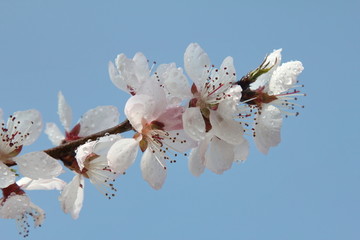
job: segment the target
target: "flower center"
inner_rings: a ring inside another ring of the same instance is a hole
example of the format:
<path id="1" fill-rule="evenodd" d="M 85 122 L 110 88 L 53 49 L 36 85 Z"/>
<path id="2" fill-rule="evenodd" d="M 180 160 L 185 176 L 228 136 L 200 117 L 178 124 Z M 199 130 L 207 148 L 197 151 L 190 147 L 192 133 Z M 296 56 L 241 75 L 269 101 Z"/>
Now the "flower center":
<path id="1" fill-rule="evenodd" d="M 142 137 L 139 143 L 139 147 L 143 153 L 148 148 L 149 142 L 153 142 L 162 147 L 162 140 L 165 139 L 161 136 L 166 132 L 163 130 L 164 126 L 164 124 L 158 121 L 153 121 L 149 123 L 144 123 L 141 133 L 136 133 L 134 136 L 135 139 Z"/>

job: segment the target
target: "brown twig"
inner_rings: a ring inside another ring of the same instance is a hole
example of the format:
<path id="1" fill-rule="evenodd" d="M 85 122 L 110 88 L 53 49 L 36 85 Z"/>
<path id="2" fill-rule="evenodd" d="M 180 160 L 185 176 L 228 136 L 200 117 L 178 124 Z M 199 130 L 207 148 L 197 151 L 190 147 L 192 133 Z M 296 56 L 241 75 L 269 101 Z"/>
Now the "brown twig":
<path id="1" fill-rule="evenodd" d="M 59 145 L 59 146 L 42 151 L 52 157 L 63 162 L 65 166 L 70 167 L 75 159 L 75 150 L 81 145 L 85 143 L 90 140 L 91 141 L 110 134 L 117 134 L 129 131 L 133 129 L 129 121 L 125 119 L 125 121 L 113 127 L 99 132 L 79 139 Z M 5 164 L 8 166 L 15 166 L 16 162 L 12 161 Z"/>
<path id="2" fill-rule="evenodd" d="M 71 158 L 75 156 L 75 150 L 81 145 L 85 143 L 90 140 L 95 140 L 108 134 L 116 134 L 121 133 L 132 130 L 133 129 L 129 121 L 125 119 L 125 121 L 116 126 L 85 137 L 76 140 L 60 145 L 56 147 L 45 150 L 43 151 L 46 153 L 50 156 L 56 159 L 63 161 L 65 165 L 70 165 L 73 159 Z"/>

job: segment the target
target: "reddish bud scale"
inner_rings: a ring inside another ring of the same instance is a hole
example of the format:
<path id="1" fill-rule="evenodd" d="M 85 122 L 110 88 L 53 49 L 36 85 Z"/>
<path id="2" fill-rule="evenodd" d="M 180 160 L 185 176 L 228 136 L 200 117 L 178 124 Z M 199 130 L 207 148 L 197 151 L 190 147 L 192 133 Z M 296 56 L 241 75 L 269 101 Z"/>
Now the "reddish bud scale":
<path id="1" fill-rule="evenodd" d="M 3 202 L 5 202 L 8 197 L 13 193 L 17 194 L 18 195 L 23 195 L 26 193 L 15 183 L 12 184 L 7 187 L 2 189 L 3 197 Z"/>
<path id="2" fill-rule="evenodd" d="M 191 87 L 191 93 L 195 95 L 197 92 L 198 94 L 198 91 L 196 85 L 193 83 Z"/>
<path id="3" fill-rule="evenodd" d="M 244 102 L 248 104 L 249 105 L 254 105 L 259 108 L 261 108 L 263 103 L 269 103 L 277 99 L 279 99 L 274 95 L 270 95 L 265 92 L 263 92 L 264 88 L 265 87 L 260 87 L 260 88 L 254 91 L 250 90 L 249 88 L 244 91 L 243 92 L 241 100 L 241 102 Z"/>
<path id="4" fill-rule="evenodd" d="M 65 132 L 65 142 L 69 142 L 82 138 L 80 137 L 79 136 L 79 135 L 81 127 L 80 123 L 76 124 L 70 132 Z"/>
<path id="5" fill-rule="evenodd" d="M 196 107 L 197 105 L 198 99 L 196 98 L 194 98 L 190 100 L 189 103 L 189 107 Z"/>

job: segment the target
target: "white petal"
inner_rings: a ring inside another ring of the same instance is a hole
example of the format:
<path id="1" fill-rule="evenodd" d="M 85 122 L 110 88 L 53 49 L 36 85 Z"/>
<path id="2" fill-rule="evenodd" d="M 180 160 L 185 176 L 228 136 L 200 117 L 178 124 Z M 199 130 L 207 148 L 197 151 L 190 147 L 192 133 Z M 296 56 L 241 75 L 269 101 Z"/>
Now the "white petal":
<path id="1" fill-rule="evenodd" d="M 247 159 L 249 151 L 249 144 L 247 140 L 244 140 L 242 144 L 236 145 L 234 150 L 235 158 L 234 156 L 235 161 L 245 161 Z"/>
<path id="2" fill-rule="evenodd" d="M 114 85 L 120 89 L 127 92 L 127 84 L 124 80 L 120 75 L 120 74 L 112 62 L 109 62 L 108 66 L 108 70 L 110 78 Z"/>
<path id="3" fill-rule="evenodd" d="M 233 58 L 229 56 L 223 60 L 223 61 L 219 70 L 219 79 L 222 83 L 226 84 L 230 84 L 236 82 L 236 71 L 233 62 Z"/>
<path id="4" fill-rule="evenodd" d="M 58 176 L 62 171 L 62 167 L 60 163 L 56 160 L 43 152 L 32 152 L 21 156 L 14 158 L 14 161 L 18 164 L 20 173 L 25 176 L 31 178 L 35 180 L 42 178 L 43 179 L 51 179 Z"/>
<path id="5" fill-rule="evenodd" d="M 16 182 L 23 190 L 57 190 L 61 191 L 64 187 L 66 184 L 67 183 L 62 180 L 57 178 L 49 179 L 44 179 L 34 180 L 30 178 L 26 177 L 24 177 L 22 178 Z"/>
<path id="6" fill-rule="evenodd" d="M 81 171 L 84 167 L 84 164 L 90 155 L 94 153 L 100 156 L 106 156 L 107 155 L 109 150 L 115 142 L 121 139 L 122 138 L 120 135 L 116 135 L 112 134 L 114 135 L 108 135 L 100 138 L 94 141 L 91 141 L 79 146 L 76 151 L 76 158 L 78 165 Z M 98 158 L 92 160 L 89 165 L 97 161 Z M 108 163 L 103 167 L 107 167 Z"/>
<path id="7" fill-rule="evenodd" d="M 143 121 L 150 122 L 157 119 L 158 116 L 162 114 L 162 112 L 166 110 L 166 100 L 160 103 L 157 98 L 142 94 L 138 95 L 138 94 L 129 99 L 126 104 L 124 110 L 127 117 L 134 129 L 141 133 L 143 125 Z"/>
<path id="8" fill-rule="evenodd" d="M 91 141 L 79 146 L 76 150 L 76 157 L 77 163 L 81 172 L 84 167 L 84 164 L 88 156 L 93 153 L 94 147 L 96 143 L 96 141 Z"/>
<path id="9" fill-rule="evenodd" d="M 207 78 L 207 70 L 211 67 L 211 63 L 209 58 L 206 52 L 196 43 L 191 43 L 187 48 L 184 54 L 184 63 L 185 69 L 187 73 L 189 76 L 198 87 L 202 87 Z"/>
<path id="10" fill-rule="evenodd" d="M 267 154 L 270 147 L 273 147 L 279 144 L 281 139 L 280 133 L 282 122 L 282 117 L 281 113 L 279 109 L 271 105 L 264 105 L 260 115 L 258 117 L 258 124 L 255 125 L 255 138 L 254 138 L 256 145 L 260 152 Z"/>
<path id="11" fill-rule="evenodd" d="M 134 55 L 133 60 L 135 64 L 135 73 L 140 82 L 144 82 L 145 80 L 149 78 L 150 72 L 148 61 L 144 54 L 140 52 L 139 52 Z"/>
<path id="12" fill-rule="evenodd" d="M 107 154 L 109 150 L 115 142 L 116 142 L 122 138 L 120 134 L 112 134 L 99 138 L 100 139 L 96 140 L 96 144 L 94 146 L 93 152 L 97 154 L 98 155 L 107 155 Z"/>
<path id="13" fill-rule="evenodd" d="M 227 100 L 224 100 L 229 102 L 230 99 L 230 102 L 239 103 L 240 100 L 242 95 L 242 89 L 240 85 L 233 85 L 224 93 L 227 95 L 232 97 L 225 99 Z M 221 103 L 224 102 L 223 100 Z"/>
<path id="14" fill-rule="evenodd" d="M 125 56 L 125 54 L 119 54 L 116 59 L 115 62 L 117 69 L 119 72 L 119 76 L 122 81 L 126 83 L 125 85 L 127 89 L 130 93 L 137 93 L 139 89 L 150 76 L 150 72 L 147 60 L 145 56 L 141 53 L 136 53 L 132 60 Z"/>
<path id="15" fill-rule="evenodd" d="M 141 100 L 143 99 L 135 98 L 131 97 L 126 103 L 124 111 L 127 118 L 131 124 L 132 126 L 136 131 L 140 132 L 142 131 L 143 123 L 144 116 L 147 108 L 145 103 Z M 149 101 L 147 106 L 152 109 L 155 104 L 153 100 L 148 96 L 147 97 Z"/>
<path id="16" fill-rule="evenodd" d="M 189 151 L 189 150 L 198 146 L 198 141 L 196 141 L 191 138 L 186 134 L 184 130 L 177 130 L 175 131 L 168 131 L 169 136 L 162 141 L 163 144 L 167 146 L 171 146 L 171 150 L 172 149 L 177 152 L 182 153 Z"/>
<path id="17" fill-rule="evenodd" d="M 65 137 L 61 131 L 55 123 L 47 123 L 46 125 L 45 132 L 48 136 L 49 140 L 51 141 L 53 145 L 57 146 L 61 144 L 62 140 L 66 139 L 65 138 Z"/>
<path id="18" fill-rule="evenodd" d="M 157 67 L 156 71 L 157 72 L 150 77 L 156 79 L 159 83 L 159 84 L 163 85 L 165 81 L 165 80 L 170 78 L 170 72 L 174 69 L 176 69 L 176 64 L 175 63 L 171 63 L 167 64 L 161 64 Z"/>
<path id="19" fill-rule="evenodd" d="M 188 80 L 184 74 L 182 69 L 180 68 L 176 68 L 176 64 L 161 64 L 157 69 L 157 76 L 158 76 L 161 83 L 165 86 L 167 93 L 171 95 L 173 97 L 177 97 L 181 99 L 185 99 L 193 97 L 192 96 L 191 89 Z"/>
<path id="20" fill-rule="evenodd" d="M 144 94 L 145 95 L 149 96 L 154 99 L 155 103 L 154 108 L 156 112 L 157 111 L 165 109 L 167 105 L 167 100 L 164 88 L 160 86 L 159 82 L 154 78 L 148 78 L 138 89 L 136 95 Z"/>
<path id="21" fill-rule="evenodd" d="M 42 121 L 40 112 L 36 110 L 32 109 L 31 110 L 15 112 L 12 116 L 12 118 L 9 118 L 8 122 L 8 126 L 9 132 L 11 131 L 13 133 L 17 132 L 20 133 L 16 135 L 14 141 L 20 142 L 19 143 L 19 145 L 29 145 L 33 143 L 40 135 L 42 130 Z M 11 129 L 13 128 L 9 126 L 18 127 L 15 129 Z M 24 138 L 20 137 L 22 136 L 26 136 Z"/>
<path id="22" fill-rule="evenodd" d="M 235 91 L 227 91 L 238 96 L 230 98 L 224 100 L 220 102 L 216 111 L 218 114 L 228 119 L 234 119 L 234 116 L 236 116 L 239 114 L 239 110 L 241 107 L 239 108 L 239 101 L 241 97 L 240 98 L 236 97 L 241 95 L 236 95 L 238 94 L 240 94 L 238 92 L 241 88 L 242 87 L 238 88 L 235 85 L 235 88 L 230 88 L 234 90 Z"/>
<path id="23" fill-rule="evenodd" d="M 107 129 L 116 125 L 119 123 L 119 115 L 118 109 L 114 106 L 99 106 L 95 108 L 90 110 L 83 115 L 80 121 L 80 131 L 79 136 L 87 136 L 94 133 Z"/>
<path id="24" fill-rule="evenodd" d="M 216 137 L 213 137 L 210 144 L 209 148 L 205 155 L 206 161 L 205 160 L 205 165 L 208 169 L 217 174 L 221 174 L 225 171 L 231 168 L 232 164 L 234 161 L 234 145 L 228 143 Z"/>
<path id="25" fill-rule="evenodd" d="M 77 219 L 81 210 L 83 204 L 84 194 L 84 178 L 80 175 L 78 174 L 77 173 L 69 184 L 65 186 L 59 198 L 60 203 L 62 208 L 65 213 L 70 213 L 73 219 Z"/>
<path id="26" fill-rule="evenodd" d="M 226 117 L 220 114 L 216 111 L 211 111 L 210 114 L 210 122 L 215 135 L 221 139 L 231 144 L 239 144 L 243 142 L 244 141 L 243 134 L 244 131 L 240 123 L 235 121 L 232 119 L 227 119 L 223 117 Z"/>
<path id="27" fill-rule="evenodd" d="M 16 219 L 23 216 L 28 209 L 30 204 L 30 198 L 25 195 L 21 195 L 13 194 L 15 195 L 10 195 L 6 200 L 6 201 L 1 203 L 0 206 L 0 218 L 9 219 Z"/>
<path id="28" fill-rule="evenodd" d="M 25 195 L 11 194 L 0 206 L 0 218 L 15 219 L 17 222 L 17 226 L 20 234 L 24 237 L 28 236 L 28 230 L 29 224 L 27 220 L 28 216 L 32 217 L 34 221 L 34 226 L 37 227 L 41 225 L 45 218 L 45 212 L 39 207 L 31 202 L 29 198 Z M 0 203 L 1 201 L 3 199 L 0 199 Z"/>
<path id="29" fill-rule="evenodd" d="M 165 162 L 162 157 L 157 158 L 150 148 L 148 148 L 144 153 L 141 160 L 141 165 L 142 175 L 144 179 L 148 182 L 151 187 L 157 190 L 159 190 L 163 185 L 165 181 L 167 174 L 167 170 L 163 168 L 165 167 Z"/>
<path id="30" fill-rule="evenodd" d="M 0 160 L 0 188 L 5 188 L 10 185 L 14 183 L 15 181 L 15 173 L 7 166 L 2 162 Z"/>
<path id="31" fill-rule="evenodd" d="M 72 119 L 72 112 L 71 108 L 66 101 L 61 91 L 58 94 L 58 113 L 60 120 L 61 124 L 62 124 L 66 131 L 70 131 L 70 127 Z"/>
<path id="32" fill-rule="evenodd" d="M 199 142 L 199 146 L 191 151 L 189 158 L 188 165 L 188 167 L 191 173 L 195 176 L 199 176 L 204 172 L 205 166 L 205 154 L 207 150 L 209 142 L 209 140 L 207 137 L 206 139 Z"/>
<path id="33" fill-rule="evenodd" d="M 107 156 L 109 163 L 110 168 L 117 173 L 124 173 L 134 162 L 136 158 L 138 150 L 138 143 L 135 139 L 131 138 L 125 138 L 119 140 L 115 143 L 112 146 L 108 152 Z"/>
<path id="34" fill-rule="evenodd" d="M 301 62 L 299 61 L 292 61 L 283 64 L 275 70 L 269 83 L 269 89 L 271 93 L 275 95 L 283 93 L 287 91 L 292 88 L 297 82 L 297 77 L 303 70 L 304 69 Z"/>
<path id="35" fill-rule="evenodd" d="M 139 80 L 136 75 L 135 68 L 135 64 L 133 60 L 126 57 L 125 54 L 119 54 L 116 59 L 115 62 L 116 67 L 119 72 L 119 76 L 124 83 L 128 92 L 131 91 L 137 91 L 137 89 L 141 86 L 141 82 L 139 82 Z"/>
<path id="36" fill-rule="evenodd" d="M 197 141 L 204 139 L 206 130 L 205 127 L 205 123 L 199 108 L 195 107 L 196 108 L 187 108 L 183 114 L 183 123 L 185 132 L 192 138 Z"/>

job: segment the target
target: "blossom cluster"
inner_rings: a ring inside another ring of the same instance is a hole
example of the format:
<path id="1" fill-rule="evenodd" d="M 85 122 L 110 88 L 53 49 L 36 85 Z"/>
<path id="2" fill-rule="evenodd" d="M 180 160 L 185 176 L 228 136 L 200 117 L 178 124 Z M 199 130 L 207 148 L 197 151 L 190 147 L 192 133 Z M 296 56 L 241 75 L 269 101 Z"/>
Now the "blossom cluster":
<path id="1" fill-rule="evenodd" d="M 119 54 L 114 61 L 109 63 L 109 76 L 115 86 L 131 95 L 125 105 L 124 114 L 134 133 L 132 137 L 125 137 L 113 130 L 119 127 L 120 114 L 115 106 L 100 106 L 86 112 L 72 128 L 72 111 L 61 91 L 58 95 L 58 114 L 65 133 L 54 123 L 46 123 L 45 132 L 53 144 L 67 153 L 55 156 L 45 150 L 19 155 L 23 147 L 34 142 L 41 133 L 43 126 L 40 113 L 35 110 L 19 111 L 10 116 L 6 124 L 3 120 L 1 111 L 0 172 L 0 187 L 4 196 L 0 199 L 0 218 L 15 219 L 21 235 L 27 236 L 29 231 L 28 217 L 33 218 L 35 227 L 41 225 L 45 217 L 44 211 L 31 202 L 25 191 L 30 190 L 60 190 L 59 200 L 61 208 L 75 219 L 79 217 L 84 198 L 85 178 L 89 180 L 105 197 L 112 198 L 115 194 L 114 181 L 121 175 L 136 161 L 138 153 L 142 153 L 140 165 L 143 178 L 154 189 L 160 189 L 165 182 L 167 175 L 167 165 L 177 160 L 179 153 L 188 157 L 188 166 L 191 173 L 197 177 L 207 169 L 217 174 L 221 174 L 232 167 L 233 163 L 247 160 L 249 150 L 249 138 L 253 139 L 258 150 L 265 154 L 273 147 L 280 143 L 280 134 L 283 118 L 292 115 L 298 115 L 296 108 L 303 107 L 296 103 L 298 97 L 305 95 L 298 90 L 301 86 L 296 79 L 303 69 L 302 62 L 292 61 L 281 64 L 281 49 L 275 50 L 264 59 L 260 66 L 239 78 L 236 72 L 232 57 L 226 57 L 218 68 L 212 64 L 208 55 L 197 43 L 190 43 L 184 54 L 184 70 L 174 63 L 164 64 L 149 66 L 149 60 L 141 53 L 136 53 L 132 59 L 123 54 Z M 64 172 L 64 166 L 75 174 L 69 184 L 57 177 Z M 72 144 L 76 146 L 71 152 L 64 151 Z M 17 181 L 19 175 L 24 176 Z"/>

